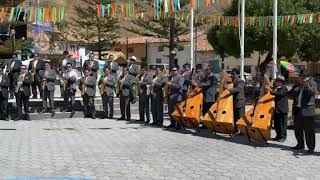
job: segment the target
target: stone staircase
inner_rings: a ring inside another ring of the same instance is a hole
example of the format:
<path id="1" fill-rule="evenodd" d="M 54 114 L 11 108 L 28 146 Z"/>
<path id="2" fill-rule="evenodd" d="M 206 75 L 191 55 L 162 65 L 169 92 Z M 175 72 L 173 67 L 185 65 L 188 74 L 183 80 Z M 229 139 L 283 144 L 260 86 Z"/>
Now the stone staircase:
<path id="1" fill-rule="evenodd" d="M 51 113 L 38 113 L 40 112 L 42 107 L 42 103 L 41 99 L 30 99 L 29 107 L 30 111 L 30 117 L 32 120 L 53 119 L 51 118 L 60 119 L 69 118 L 71 113 L 69 112 L 61 112 L 62 107 L 64 107 L 64 102 L 63 98 L 56 98 L 54 99 L 55 103 L 55 112 L 56 112 L 54 117 L 51 117 Z M 82 118 L 83 116 L 83 102 L 81 97 L 76 97 L 76 101 L 75 106 L 76 113 L 74 114 L 73 118 Z M 8 107 L 9 119 L 14 119 L 17 115 L 16 103 L 15 99 L 9 99 Z M 101 117 L 103 114 L 103 110 L 102 101 L 101 97 L 96 97 L 95 100 L 95 108 L 97 112 L 97 117 Z M 121 116 L 120 107 L 120 99 L 118 98 L 114 98 L 114 116 L 116 117 Z M 139 115 L 138 102 L 134 103 L 136 104 L 131 104 L 130 110 L 132 115 Z"/>

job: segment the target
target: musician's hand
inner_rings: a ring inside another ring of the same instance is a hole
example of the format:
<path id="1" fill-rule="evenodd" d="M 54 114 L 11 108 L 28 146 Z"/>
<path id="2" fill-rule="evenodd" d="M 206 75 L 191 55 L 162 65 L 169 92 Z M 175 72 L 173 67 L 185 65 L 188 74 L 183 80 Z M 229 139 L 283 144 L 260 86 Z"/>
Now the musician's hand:
<path id="1" fill-rule="evenodd" d="M 305 79 L 303 82 L 303 86 L 307 88 L 311 87 L 310 86 L 310 82 L 309 79 Z"/>
<path id="2" fill-rule="evenodd" d="M 269 91 L 273 91 L 272 90 L 269 86 L 266 86 L 265 89 Z"/>

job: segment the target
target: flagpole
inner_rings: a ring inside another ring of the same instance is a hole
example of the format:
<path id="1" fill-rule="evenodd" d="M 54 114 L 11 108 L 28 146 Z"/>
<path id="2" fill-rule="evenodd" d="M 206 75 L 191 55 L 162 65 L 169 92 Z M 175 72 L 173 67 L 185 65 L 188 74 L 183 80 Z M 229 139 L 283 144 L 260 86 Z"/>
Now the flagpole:
<path id="1" fill-rule="evenodd" d="M 240 75 L 242 80 L 245 80 L 244 75 L 244 58 L 245 60 L 244 55 L 245 51 L 244 50 L 244 45 L 245 29 L 245 0 L 242 0 L 241 5 L 241 38 L 240 43 L 241 41 L 241 50 L 240 54 L 241 58 Z"/>
<path id="2" fill-rule="evenodd" d="M 277 71 L 277 28 L 278 22 L 277 23 L 278 12 L 277 14 L 278 8 L 278 4 L 277 0 L 273 0 L 273 79 L 276 79 Z"/>
<path id="3" fill-rule="evenodd" d="M 190 61 L 191 68 L 194 68 L 194 36 L 193 32 L 194 24 L 194 9 L 195 8 L 191 7 L 191 11 L 190 26 L 190 57 L 191 55 L 190 59 L 191 63 Z"/>

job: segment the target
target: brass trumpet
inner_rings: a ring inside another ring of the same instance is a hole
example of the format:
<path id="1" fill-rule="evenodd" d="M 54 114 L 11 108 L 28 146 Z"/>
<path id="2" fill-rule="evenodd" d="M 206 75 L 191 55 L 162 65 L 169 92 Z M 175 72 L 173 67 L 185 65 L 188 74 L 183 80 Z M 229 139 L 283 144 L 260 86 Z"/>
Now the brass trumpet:
<path id="1" fill-rule="evenodd" d="M 23 83 L 25 77 L 24 74 L 20 74 L 18 80 L 17 81 L 17 85 L 15 91 L 17 94 L 19 90 Z"/>

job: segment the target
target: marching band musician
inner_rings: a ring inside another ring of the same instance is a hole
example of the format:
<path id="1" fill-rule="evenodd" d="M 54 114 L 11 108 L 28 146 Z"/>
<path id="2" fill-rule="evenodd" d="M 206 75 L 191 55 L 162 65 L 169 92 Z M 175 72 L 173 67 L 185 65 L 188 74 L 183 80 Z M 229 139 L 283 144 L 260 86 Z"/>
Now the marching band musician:
<path id="1" fill-rule="evenodd" d="M 32 90 L 33 98 L 36 99 L 37 97 L 37 88 L 39 91 L 41 99 L 43 95 L 42 92 L 42 87 L 41 89 L 42 79 L 43 73 L 40 73 L 44 71 L 44 61 L 40 58 L 38 53 L 35 53 L 34 55 L 34 59 L 30 61 L 29 68 L 28 68 L 31 74 L 33 79 L 32 86 Z"/>
<path id="2" fill-rule="evenodd" d="M 115 93 L 117 97 L 119 97 L 120 103 L 120 107 L 121 117 L 117 120 L 125 120 L 125 108 L 123 102 L 124 104 L 124 96 L 122 96 L 121 82 L 124 78 L 127 73 L 128 73 L 129 69 L 129 68 L 126 67 L 122 69 L 122 72 L 119 78 L 117 78 L 117 82 L 115 86 Z"/>
<path id="3" fill-rule="evenodd" d="M 108 63 L 107 61 L 104 67 L 104 69 L 108 67 L 109 68 L 111 69 L 111 73 L 115 73 L 116 74 L 119 69 L 119 65 L 117 61 L 115 60 L 113 55 L 111 53 L 109 56 Z"/>
<path id="4" fill-rule="evenodd" d="M 159 68 L 158 67 L 154 75 L 154 79 L 151 82 L 152 91 L 151 92 L 151 109 L 152 113 L 153 121 L 151 125 L 163 126 L 163 114 L 164 94 L 163 89 L 165 86 L 167 77 L 164 76 L 162 70 Z"/>
<path id="5" fill-rule="evenodd" d="M 71 116 L 72 118 L 75 113 L 74 106 L 75 102 L 75 98 L 77 79 L 76 74 L 72 71 L 72 67 L 73 68 L 71 63 L 67 63 L 67 68 L 66 72 L 63 76 L 64 84 L 64 101 L 65 105 L 61 112 L 64 112 L 68 110 L 68 108 L 71 112 L 70 118 Z"/>
<path id="6" fill-rule="evenodd" d="M 91 116 L 92 119 L 96 119 L 96 113 L 94 103 L 94 99 L 96 91 L 96 79 L 95 77 L 90 75 L 91 73 L 89 69 L 84 69 L 83 74 L 84 72 L 84 77 L 81 78 L 79 84 L 79 89 L 81 90 L 82 94 L 83 101 L 84 107 L 84 117 L 86 118 Z"/>
<path id="7" fill-rule="evenodd" d="M 7 69 L 10 80 L 10 98 L 13 98 L 15 89 L 17 83 L 18 75 L 19 77 L 20 68 L 22 64 L 22 62 L 17 59 L 16 55 L 13 55 L 12 57 L 12 61 L 8 64 Z"/>
<path id="8" fill-rule="evenodd" d="M 145 122 L 145 124 L 149 124 L 150 120 L 150 114 L 149 110 L 150 102 L 150 84 L 152 80 L 152 76 L 148 74 L 148 72 L 143 68 L 142 68 L 139 76 L 138 77 L 140 89 L 139 98 L 139 120 Z M 146 122 L 145 120 L 146 117 Z"/>
<path id="9" fill-rule="evenodd" d="M 135 103 L 137 100 L 135 89 L 136 83 L 136 79 L 135 74 L 137 74 L 137 71 L 136 73 L 135 68 L 129 68 L 129 70 L 126 70 L 126 73 L 123 79 L 121 80 L 120 81 L 121 94 L 122 98 L 120 100 L 124 101 L 121 103 L 122 107 L 121 108 L 123 113 L 121 119 L 127 118 L 125 119 L 128 121 L 130 121 L 131 117 L 130 108 L 130 103 Z"/>
<path id="10" fill-rule="evenodd" d="M 24 106 L 24 111 L 26 115 L 27 120 L 30 120 L 29 111 L 29 98 L 31 94 L 30 90 L 30 86 L 32 83 L 32 74 L 27 71 L 27 67 L 25 65 L 21 65 L 20 70 L 19 76 L 17 82 L 16 88 L 15 90 L 16 102 L 18 111 L 18 115 L 15 120 L 22 120 L 22 103 Z"/>
<path id="11" fill-rule="evenodd" d="M 130 59 L 128 66 L 130 71 L 130 68 L 132 73 L 131 74 L 136 77 L 139 73 L 139 69 L 137 65 L 136 64 L 137 58 L 134 56 L 133 55 Z"/>
<path id="12" fill-rule="evenodd" d="M 2 68 L 0 68 L 0 101 L 1 101 L 0 108 L 0 119 L 3 120 L 7 120 L 8 116 L 7 111 L 9 92 L 8 94 L 8 89 L 10 85 L 10 80 L 8 76 L 2 73 Z"/>
<path id="13" fill-rule="evenodd" d="M 231 89 L 228 88 L 228 84 L 227 86 L 226 84 L 224 88 L 228 90 L 233 95 L 234 119 L 234 125 L 245 113 L 245 83 L 240 77 L 240 70 L 236 68 L 233 68 L 232 70 L 231 77 L 233 81 L 234 85 L 235 86 Z M 239 134 L 240 132 L 236 127 L 235 132 L 235 134 Z"/>
<path id="14" fill-rule="evenodd" d="M 184 85 L 182 90 L 182 94 L 183 100 L 186 100 L 188 95 L 187 94 L 189 86 L 193 83 L 191 83 L 192 77 L 192 72 L 190 66 L 190 65 L 191 64 L 187 63 L 183 65 L 183 69 L 184 73 L 183 71 L 182 75 L 184 79 Z"/>
<path id="15" fill-rule="evenodd" d="M 99 85 L 102 89 L 103 90 L 102 99 L 104 114 L 104 118 L 108 118 L 112 119 L 113 117 L 114 109 L 113 105 L 114 95 L 114 89 L 116 84 L 117 78 L 115 74 L 111 73 L 111 69 L 108 67 L 107 66 L 104 70 L 104 76 L 103 74 L 100 78 Z"/>
<path id="16" fill-rule="evenodd" d="M 273 140 L 281 142 L 285 142 L 287 135 L 287 129 L 288 109 L 288 90 L 286 86 L 285 85 L 285 79 L 282 75 L 278 75 L 274 83 L 275 90 L 268 86 L 265 88 L 272 93 L 271 94 L 275 96 L 275 101 L 274 122 L 274 127 L 276 132 L 276 136 Z"/>
<path id="17" fill-rule="evenodd" d="M 207 112 L 215 102 L 216 98 L 217 88 L 218 83 L 218 79 L 214 73 L 214 71 L 213 67 L 209 66 L 203 69 L 203 71 L 205 76 L 202 80 L 201 78 L 199 85 L 202 89 L 204 98 L 203 99 L 203 115 L 207 113 Z"/>
<path id="18" fill-rule="evenodd" d="M 73 67 L 75 67 L 74 61 L 70 60 L 71 56 L 68 51 L 64 51 L 63 54 L 63 58 L 61 59 L 59 64 L 60 64 L 61 71 L 60 72 L 61 81 L 60 82 L 60 87 L 61 97 L 64 97 L 64 86 L 63 79 L 62 75 L 66 73 L 67 69 L 67 65 L 68 63 L 72 64 Z"/>
<path id="19" fill-rule="evenodd" d="M 53 69 L 51 69 L 51 66 L 49 62 L 45 62 L 45 71 L 42 82 L 43 95 L 42 100 L 43 106 L 42 113 L 46 113 L 47 111 L 47 99 L 49 99 L 49 103 L 50 111 L 52 115 L 52 118 L 55 114 L 54 105 L 54 93 L 55 89 L 56 71 Z"/>
<path id="20" fill-rule="evenodd" d="M 170 81 L 168 82 L 169 90 L 169 91 L 168 112 L 170 116 L 170 125 L 169 125 L 164 128 L 171 128 L 176 127 L 174 128 L 178 129 L 180 128 L 179 124 L 175 121 L 171 115 L 179 104 L 182 102 L 182 92 L 184 84 L 184 77 L 180 75 L 180 73 L 178 69 L 178 67 L 173 67 L 171 71 L 172 75 L 172 77 Z"/>
<path id="21" fill-rule="evenodd" d="M 316 83 L 309 75 L 306 71 L 301 71 L 299 77 L 299 78 L 293 87 L 289 92 L 290 98 L 294 100 L 293 105 L 294 128 L 295 136 L 297 140 L 297 145 L 291 148 L 301 150 L 305 148 L 305 140 L 308 148 L 308 153 L 313 153 L 315 148 L 315 127 L 314 123 L 315 107 L 315 95 L 317 92 L 317 87 Z"/>
<path id="22" fill-rule="evenodd" d="M 86 59 L 83 65 L 83 69 L 88 69 L 90 70 L 92 75 L 97 79 L 97 72 L 99 69 L 99 65 L 98 61 L 94 60 L 94 54 L 92 53 L 90 53 L 89 58 L 87 61 Z"/>

